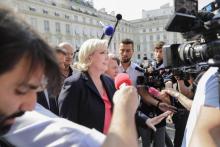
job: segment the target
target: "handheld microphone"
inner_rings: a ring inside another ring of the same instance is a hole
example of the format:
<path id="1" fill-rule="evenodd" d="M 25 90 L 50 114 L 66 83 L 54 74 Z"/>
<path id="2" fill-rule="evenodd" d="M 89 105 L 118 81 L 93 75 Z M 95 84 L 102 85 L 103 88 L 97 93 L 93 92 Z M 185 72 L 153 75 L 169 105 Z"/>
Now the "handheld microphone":
<path id="1" fill-rule="evenodd" d="M 115 78 L 115 87 L 117 90 L 124 86 L 127 86 L 132 85 L 132 81 L 129 79 L 129 75 L 125 73 L 119 73 Z"/>
<path id="2" fill-rule="evenodd" d="M 145 73 L 146 71 L 146 70 L 138 66 L 136 66 L 135 69 L 136 70 L 140 72 Z"/>
<path id="3" fill-rule="evenodd" d="M 124 86 L 132 85 L 132 81 L 129 79 L 129 75 L 125 73 L 119 73 L 115 78 L 115 87 L 117 90 Z M 147 120 L 149 117 L 144 114 L 144 113 L 139 110 L 137 110 L 137 112 L 135 114 L 135 120 L 137 124 L 143 127 L 146 127 L 147 123 L 146 125 Z"/>

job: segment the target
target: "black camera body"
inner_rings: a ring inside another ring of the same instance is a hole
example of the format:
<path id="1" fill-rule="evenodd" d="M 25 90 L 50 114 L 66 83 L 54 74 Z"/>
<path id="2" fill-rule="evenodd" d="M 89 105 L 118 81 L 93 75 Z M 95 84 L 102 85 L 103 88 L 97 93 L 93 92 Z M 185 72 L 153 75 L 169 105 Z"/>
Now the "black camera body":
<path id="1" fill-rule="evenodd" d="M 166 27 L 166 31 L 178 32 L 182 33 L 183 37 L 185 38 L 187 42 L 182 44 L 177 44 L 165 45 L 163 48 L 163 55 L 164 53 L 163 61 L 165 67 L 177 68 L 185 66 L 189 66 L 198 64 L 202 62 L 207 62 L 211 66 L 220 66 L 220 41 L 219 37 L 220 31 L 220 15 L 219 11 L 220 5 L 220 0 L 216 0 L 212 2 L 205 6 L 202 10 L 198 12 L 198 0 L 186 0 L 181 2 L 184 4 L 180 4 L 181 1 L 175 0 L 175 12 L 176 12 L 168 23 Z M 190 5 L 192 7 L 186 7 Z"/>
<path id="2" fill-rule="evenodd" d="M 207 70 L 209 67 L 210 66 L 206 63 L 204 62 L 191 66 L 185 66 L 177 68 L 172 68 L 172 72 L 173 76 L 175 76 L 180 80 L 190 80 L 190 77 L 194 79 L 197 77 L 198 73 L 200 73 Z"/>
<path id="3" fill-rule="evenodd" d="M 135 69 L 145 74 L 142 76 L 138 76 L 137 78 L 137 82 L 136 80 L 137 85 L 142 85 L 148 87 L 153 87 L 159 89 L 160 89 L 165 86 L 164 84 L 164 80 L 161 72 L 164 72 L 161 70 L 165 70 L 163 69 L 154 69 L 150 71 L 149 72 L 147 68 L 143 68 L 137 67 Z"/>

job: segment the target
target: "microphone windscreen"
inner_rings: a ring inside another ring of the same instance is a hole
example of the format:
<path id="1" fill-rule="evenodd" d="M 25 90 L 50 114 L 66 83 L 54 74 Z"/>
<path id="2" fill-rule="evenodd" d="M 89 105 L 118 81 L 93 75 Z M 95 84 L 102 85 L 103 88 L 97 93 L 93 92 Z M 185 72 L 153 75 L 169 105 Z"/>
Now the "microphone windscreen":
<path id="1" fill-rule="evenodd" d="M 122 15 L 121 14 L 117 14 L 116 16 L 117 20 L 121 20 L 122 19 Z"/>
<path id="2" fill-rule="evenodd" d="M 115 78 L 115 87 L 117 90 L 121 88 L 119 87 L 124 84 L 127 85 L 132 85 L 132 81 L 129 79 L 129 75 L 126 73 L 119 73 Z"/>
<path id="3" fill-rule="evenodd" d="M 155 88 L 153 87 L 149 87 L 148 90 L 149 94 L 154 95 L 152 96 L 159 97 L 160 96 L 160 92 Z"/>
<path id="4" fill-rule="evenodd" d="M 114 30 L 113 26 L 109 25 L 108 25 L 104 27 L 103 30 L 103 31 L 105 35 L 112 36 L 112 35 L 114 31 Z"/>

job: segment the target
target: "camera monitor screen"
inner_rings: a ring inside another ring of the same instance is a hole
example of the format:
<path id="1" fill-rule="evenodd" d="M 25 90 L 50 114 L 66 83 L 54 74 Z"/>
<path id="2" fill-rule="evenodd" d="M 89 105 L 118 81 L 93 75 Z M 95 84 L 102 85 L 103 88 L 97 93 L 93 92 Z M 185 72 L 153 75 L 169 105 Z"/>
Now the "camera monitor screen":
<path id="1" fill-rule="evenodd" d="M 183 13 L 187 15 L 193 15 L 195 16 L 198 11 L 198 0 L 175 0 L 174 3 L 175 12 L 178 13 Z"/>
<path id="2" fill-rule="evenodd" d="M 180 32 L 182 33 L 190 31 L 192 27 L 194 24 L 195 18 L 196 20 L 196 15 L 198 11 L 198 0 L 174 0 L 174 8 L 175 12 L 173 16 L 168 23 L 165 28 L 167 31 L 176 32 Z"/>

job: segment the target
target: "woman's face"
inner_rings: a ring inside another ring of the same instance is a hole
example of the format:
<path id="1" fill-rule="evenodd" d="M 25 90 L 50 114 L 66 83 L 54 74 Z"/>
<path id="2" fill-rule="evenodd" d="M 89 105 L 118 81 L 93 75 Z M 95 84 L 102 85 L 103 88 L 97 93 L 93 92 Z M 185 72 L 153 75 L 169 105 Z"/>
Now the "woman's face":
<path id="1" fill-rule="evenodd" d="M 90 64 L 89 68 L 93 68 L 97 71 L 101 71 L 99 72 L 103 73 L 107 70 L 108 66 L 108 55 L 107 48 L 103 48 L 105 49 L 100 49 L 96 50 L 93 54 L 89 56 L 91 64 Z"/>

